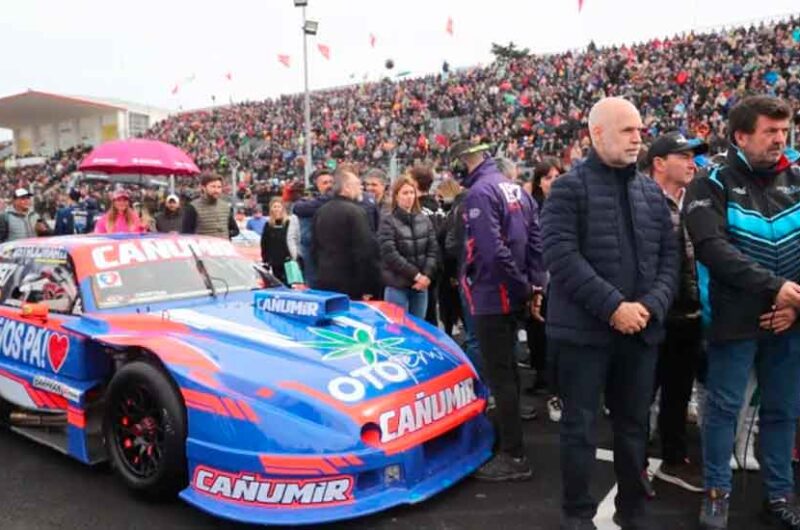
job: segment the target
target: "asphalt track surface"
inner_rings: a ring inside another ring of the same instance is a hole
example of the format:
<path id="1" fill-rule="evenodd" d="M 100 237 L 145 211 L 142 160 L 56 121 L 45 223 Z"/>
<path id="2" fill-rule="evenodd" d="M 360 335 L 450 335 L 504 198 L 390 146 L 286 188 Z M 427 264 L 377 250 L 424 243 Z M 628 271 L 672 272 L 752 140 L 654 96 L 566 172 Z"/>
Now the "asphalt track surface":
<path id="1" fill-rule="evenodd" d="M 88 467 L 3 429 L 0 433 L 0 454 L 2 458 L 2 488 L 0 492 L 0 530 L 67 530 L 78 529 L 127 530 L 196 529 L 242 530 L 256 527 L 227 522 L 202 513 L 179 501 L 156 504 L 133 497 L 116 478 L 107 465 Z M 534 466 L 535 476 L 530 482 L 507 484 L 488 484 L 468 479 L 430 500 L 418 505 L 402 507 L 368 517 L 314 528 L 359 530 L 376 529 L 398 530 L 434 529 L 549 530 L 558 528 L 560 486 L 558 456 L 558 426 L 544 418 L 546 411 L 542 398 L 535 398 L 541 418 L 524 424 L 528 455 Z M 656 481 L 657 498 L 648 504 L 656 529 L 695 529 L 700 496 Z M 747 479 L 741 474 L 736 474 L 731 516 L 731 530 L 756 530 L 762 528 L 757 517 L 761 495 L 760 479 L 756 473 L 745 474 Z M 595 468 L 594 488 L 598 501 L 604 498 L 614 485 L 612 463 L 598 461 Z M 608 428 L 603 421 L 600 447 L 610 447 Z"/>

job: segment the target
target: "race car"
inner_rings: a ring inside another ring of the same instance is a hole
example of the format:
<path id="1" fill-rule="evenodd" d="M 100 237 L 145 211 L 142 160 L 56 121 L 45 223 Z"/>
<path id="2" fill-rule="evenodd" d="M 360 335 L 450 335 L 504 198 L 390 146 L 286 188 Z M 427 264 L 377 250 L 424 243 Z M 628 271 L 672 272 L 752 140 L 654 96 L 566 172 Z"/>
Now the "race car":
<path id="1" fill-rule="evenodd" d="M 195 507 L 220 517 L 249 523 L 290 525 L 329 522 L 423 501 L 468 475 L 491 456 L 493 433 L 484 411 L 488 392 L 461 349 L 443 332 L 389 304 L 353 302 L 334 292 L 288 290 L 226 240 L 197 236 L 121 235 L 62 236 L 0 244 L 0 416 L 10 429 L 89 465 L 109 460 L 126 486 L 152 497 L 178 496 Z"/>

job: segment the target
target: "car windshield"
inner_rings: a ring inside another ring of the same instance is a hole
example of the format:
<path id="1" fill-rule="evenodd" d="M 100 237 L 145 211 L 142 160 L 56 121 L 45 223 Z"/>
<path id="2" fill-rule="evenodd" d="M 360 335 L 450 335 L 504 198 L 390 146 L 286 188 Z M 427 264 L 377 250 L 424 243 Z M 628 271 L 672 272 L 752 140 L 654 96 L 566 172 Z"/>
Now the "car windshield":
<path id="1" fill-rule="evenodd" d="M 194 257 L 189 258 L 158 261 L 143 265 L 118 268 L 97 273 L 92 276 L 91 281 L 92 292 L 98 309 L 107 309 L 147 303 L 154 303 L 201 296 L 207 296 L 211 294 L 203 275 L 197 268 Z M 203 256 L 202 260 L 218 294 L 255 289 L 265 286 L 263 280 L 250 261 L 240 257 L 222 256 L 217 257 Z"/>

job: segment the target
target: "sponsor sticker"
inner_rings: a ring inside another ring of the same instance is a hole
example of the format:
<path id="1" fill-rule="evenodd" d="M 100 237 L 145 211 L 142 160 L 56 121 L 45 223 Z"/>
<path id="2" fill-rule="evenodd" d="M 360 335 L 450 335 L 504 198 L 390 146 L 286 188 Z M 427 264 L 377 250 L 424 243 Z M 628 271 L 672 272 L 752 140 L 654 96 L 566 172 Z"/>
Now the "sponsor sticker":
<path id="1" fill-rule="evenodd" d="M 122 279 L 119 272 L 113 271 L 108 272 L 104 272 L 96 274 L 97 284 L 100 289 L 117 288 L 122 287 Z"/>
<path id="2" fill-rule="evenodd" d="M 58 374 L 68 359 L 70 348 L 70 341 L 67 335 L 59 333 L 11 319 L 0 317 L 0 352 L 6 357 L 42 369 L 49 369 Z"/>
<path id="3" fill-rule="evenodd" d="M 478 400 L 474 390 L 474 382 L 471 377 L 429 395 L 422 393 L 417 394 L 414 402 L 382 413 L 379 418 L 382 443 L 390 442 L 403 436 L 420 430 L 440 420 Z"/>
<path id="4" fill-rule="evenodd" d="M 297 507 L 330 506 L 353 501 L 352 489 L 354 482 L 353 477 L 346 475 L 307 480 L 301 480 L 263 477 L 254 473 L 243 473 L 237 474 L 199 465 L 195 470 L 191 486 L 200 493 L 224 500 L 255 507 L 286 508 Z"/>
<path id="5" fill-rule="evenodd" d="M 53 379 L 41 376 L 35 376 L 32 382 L 32 387 L 39 389 L 61 396 L 72 402 L 78 403 L 80 399 L 80 391 Z"/>

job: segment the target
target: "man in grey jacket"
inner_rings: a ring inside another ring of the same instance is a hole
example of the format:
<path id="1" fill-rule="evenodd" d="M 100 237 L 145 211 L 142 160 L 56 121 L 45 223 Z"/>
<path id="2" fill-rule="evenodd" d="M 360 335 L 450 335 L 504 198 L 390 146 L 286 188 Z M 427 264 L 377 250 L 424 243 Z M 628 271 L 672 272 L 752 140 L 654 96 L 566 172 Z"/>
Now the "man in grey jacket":
<path id="1" fill-rule="evenodd" d="M 47 226 L 37 213 L 31 208 L 32 202 L 32 195 L 29 190 L 23 188 L 19 188 L 14 191 L 12 206 L 5 211 L 0 217 L 0 242 L 14 241 L 15 240 L 35 237 L 39 235 L 46 235 L 48 231 Z"/>

